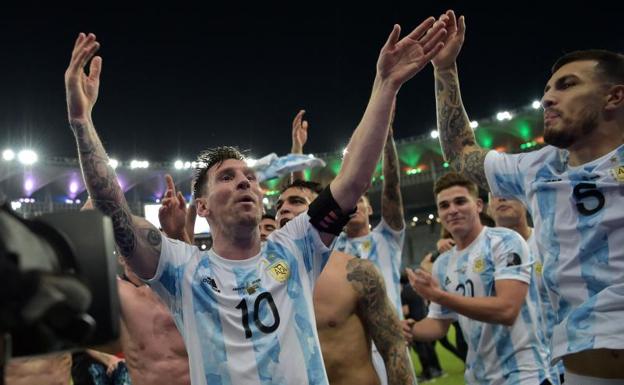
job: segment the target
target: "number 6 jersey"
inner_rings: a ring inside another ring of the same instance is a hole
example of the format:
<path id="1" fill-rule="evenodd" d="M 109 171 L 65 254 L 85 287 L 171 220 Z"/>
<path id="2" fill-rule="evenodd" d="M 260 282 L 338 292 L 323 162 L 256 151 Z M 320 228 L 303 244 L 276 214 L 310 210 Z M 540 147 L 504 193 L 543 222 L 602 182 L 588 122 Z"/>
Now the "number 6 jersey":
<path id="1" fill-rule="evenodd" d="M 309 216 L 304 213 L 292 220 L 283 228 L 272 233 L 257 256 L 243 260 L 230 260 L 220 257 L 213 251 L 202 252 L 196 247 L 164 237 L 159 264 L 155 277 L 148 282 L 169 307 L 185 342 L 189 357 L 191 380 L 194 385 L 328 384 L 317 333 L 312 302 L 312 288 L 329 255 L 329 251 L 322 242 L 317 231 L 309 222 Z"/>
<path id="2" fill-rule="evenodd" d="M 577 167 L 568 166 L 568 152 L 549 146 L 534 152 L 512 155 L 489 152 L 485 161 L 485 170 L 489 185 L 493 193 L 498 196 L 511 196 L 522 201 L 529 209 L 534 221 L 536 242 L 544 261 L 543 270 L 544 282 L 556 314 L 552 343 L 553 358 L 557 359 L 570 353 L 601 348 L 624 349 L 624 258 L 624 145 L 598 159 Z"/>
<path id="3" fill-rule="evenodd" d="M 530 385 L 539 384 L 549 377 L 548 353 L 538 319 L 539 303 L 537 288 L 531 277 L 533 261 L 530 256 L 528 246 L 519 234 L 509 229 L 484 227 L 478 237 L 466 248 L 458 251 L 456 246 L 441 255 L 434 263 L 432 274 L 438 281 L 442 289 L 448 292 L 469 297 L 483 297 L 496 295 L 496 280 L 518 280 L 529 284 L 528 293 L 515 322 L 511 327 L 474 320 L 433 302 L 429 306 L 428 318 L 458 320 L 468 345 L 465 376 L 466 383 L 472 385 Z"/>

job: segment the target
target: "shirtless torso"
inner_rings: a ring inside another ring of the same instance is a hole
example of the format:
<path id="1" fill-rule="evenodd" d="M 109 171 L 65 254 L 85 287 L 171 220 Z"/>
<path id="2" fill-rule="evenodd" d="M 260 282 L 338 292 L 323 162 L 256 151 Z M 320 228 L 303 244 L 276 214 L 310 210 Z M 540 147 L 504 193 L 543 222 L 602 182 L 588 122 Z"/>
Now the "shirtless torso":
<path id="1" fill-rule="evenodd" d="M 31 385 L 35 384 L 58 385 L 70 385 L 71 381 L 71 373 L 72 359 L 71 352 L 51 355 L 31 357 L 17 358 L 10 360 L 5 369 L 5 381 L 6 385 Z"/>
<path id="2" fill-rule="evenodd" d="M 118 279 L 122 311 L 121 334 L 121 342 L 129 372 L 133 385 L 190 385 L 188 358 L 184 342 L 178 330 L 168 309 L 147 285 L 136 286 L 130 282 Z"/>

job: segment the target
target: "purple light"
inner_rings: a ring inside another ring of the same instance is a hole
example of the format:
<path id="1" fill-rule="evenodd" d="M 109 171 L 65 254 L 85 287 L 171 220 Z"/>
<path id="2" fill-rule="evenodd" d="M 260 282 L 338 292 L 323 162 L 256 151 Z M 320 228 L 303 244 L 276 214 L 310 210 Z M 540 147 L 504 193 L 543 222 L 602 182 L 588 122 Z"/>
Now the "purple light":
<path id="1" fill-rule="evenodd" d="M 73 181 L 72 181 L 69 186 L 69 190 L 71 194 L 75 194 L 77 192 L 79 187 L 77 182 Z"/>
<path id="2" fill-rule="evenodd" d="M 32 193 L 32 192 L 34 188 L 34 180 L 31 178 L 27 178 L 24 183 L 24 189 L 28 194 Z"/>

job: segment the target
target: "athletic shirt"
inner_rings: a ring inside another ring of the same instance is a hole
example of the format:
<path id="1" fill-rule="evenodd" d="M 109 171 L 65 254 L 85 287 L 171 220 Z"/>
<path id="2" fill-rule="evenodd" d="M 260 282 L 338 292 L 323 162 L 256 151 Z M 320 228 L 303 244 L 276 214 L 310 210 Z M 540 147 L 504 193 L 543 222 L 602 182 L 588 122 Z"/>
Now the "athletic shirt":
<path id="1" fill-rule="evenodd" d="M 284 227 L 272 233 L 258 255 L 244 260 L 230 260 L 220 257 L 213 251 L 200 251 L 197 247 L 163 237 L 162 250 L 156 274 L 148 283 L 170 308 L 177 326 L 183 336 L 188 353 L 192 385 L 328 384 L 317 333 L 312 300 L 312 288 L 329 256 L 329 251 L 322 242 L 318 232 L 309 222 L 309 217 L 305 212 L 292 220 Z"/>
<path id="2" fill-rule="evenodd" d="M 509 229 L 484 227 L 476 239 L 465 249 L 458 251 L 456 246 L 439 256 L 433 266 L 433 275 L 438 281 L 442 289 L 451 293 L 473 297 L 495 296 L 495 280 L 518 280 L 529 284 L 528 292 L 515 323 L 509 327 L 499 324 L 487 323 L 469 318 L 433 302 L 430 304 L 428 317 L 436 319 L 447 319 L 458 320 L 468 345 L 465 378 L 467 384 L 494 385 L 534 385 L 540 383 L 549 376 L 548 356 L 545 344 L 538 328 L 539 295 L 531 276 L 533 262 L 526 243 L 519 234 Z"/>
<path id="3" fill-rule="evenodd" d="M 488 182 L 493 194 L 500 196 L 510 196 L 520 200 L 528 207 L 535 224 L 535 240 L 543 261 L 544 283 L 555 313 L 555 321 L 552 340 L 552 353 L 555 360 L 571 353 L 601 348 L 624 349 L 624 258 L 624 145 L 598 159 L 578 167 L 568 167 L 568 152 L 551 146 L 547 146 L 535 152 L 511 155 L 490 151 L 485 158 L 485 169 Z"/>
<path id="4" fill-rule="evenodd" d="M 532 229 L 529 239 L 527 241 L 531 255 L 535 261 L 533 272 L 533 278 L 535 281 L 539 296 L 541 311 L 538 313 L 541 326 L 541 331 L 543 334 L 543 341 L 547 344 L 548 357 L 550 362 L 552 358 L 551 345 L 552 334 L 555 322 L 555 314 L 544 283 L 543 270 L 543 259 L 539 253 L 535 239 L 535 233 Z M 559 384 L 560 375 L 564 373 L 563 361 L 560 361 L 551 367 L 551 380 L 554 385 Z"/>
<path id="5" fill-rule="evenodd" d="M 394 231 L 382 218 L 380 222 L 369 234 L 359 237 L 349 239 L 343 231 L 335 242 L 334 249 L 360 258 L 369 260 L 375 264 L 382 274 L 384 279 L 388 295 L 400 318 L 403 319 L 400 292 L 400 276 L 402 249 L 405 235 L 405 225 L 401 231 Z"/>

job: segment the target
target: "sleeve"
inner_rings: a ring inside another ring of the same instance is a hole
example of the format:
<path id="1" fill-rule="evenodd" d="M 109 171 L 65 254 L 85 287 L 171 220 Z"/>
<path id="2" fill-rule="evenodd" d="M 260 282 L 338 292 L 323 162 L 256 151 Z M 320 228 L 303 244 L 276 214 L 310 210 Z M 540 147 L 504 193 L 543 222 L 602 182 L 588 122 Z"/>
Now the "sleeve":
<path id="1" fill-rule="evenodd" d="M 162 241 L 161 252 L 156 273 L 150 280 L 144 280 L 156 293 L 164 302 L 174 314 L 182 311 L 182 289 L 185 267 L 195 253 L 199 254 L 199 249 L 192 245 L 163 236 Z"/>
<path id="2" fill-rule="evenodd" d="M 289 222 L 282 228 L 273 232 L 268 238 L 267 249 L 276 248 L 286 255 L 291 255 L 296 259 L 304 264 L 306 274 L 308 275 L 312 284 L 314 284 L 328 260 L 330 253 L 330 249 L 323 242 L 318 231 L 310 222 L 310 218 L 306 211 L 299 215 Z"/>
<path id="3" fill-rule="evenodd" d="M 494 275 L 495 280 L 511 279 L 523 281 L 528 284 L 530 283 L 534 260 L 529 251 L 528 245 L 520 235 L 510 230 L 505 232 L 492 243 L 492 256 L 495 270 Z"/>
<path id="4" fill-rule="evenodd" d="M 402 251 L 405 237 L 406 225 L 401 230 L 397 231 L 391 228 L 383 218 L 382 218 L 378 225 L 374 228 L 373 232 L 380 234 L 387 243 L 390 250 L 389 256 L 393 259 L 393 266 L 401 267 Z"/>
<path id="5" fill-rule="evenodd" d="M 458 318 L 457 313 L 450 309 L 440 305 L 432 301 L 429 305 L 427 317 L 437 319 L 448 319 L 457 320 Z M 434 263 L 432 270 L 432 273 L 437 280 L 440 286 L 443 290 L 448 291 L 444 282 L 446 266 L 447 266 L 448 258 L 444 258 L 444 253 L 443 256 L 439 257 Z"/>
<path id="6" fill-rule="evenodd" d="M 486 178 L 491 191 L 494 196 L 513 198 L 520 200 L 526 205 L 525 190 L 525 184 L 524 175 L 521 171 L 520 162 L 528 154 L 510 154 L 502 153 L 492 150 L 486 156 L 484 164 Z"/>

